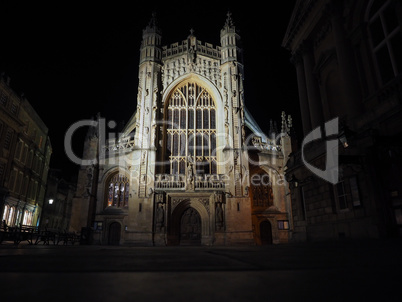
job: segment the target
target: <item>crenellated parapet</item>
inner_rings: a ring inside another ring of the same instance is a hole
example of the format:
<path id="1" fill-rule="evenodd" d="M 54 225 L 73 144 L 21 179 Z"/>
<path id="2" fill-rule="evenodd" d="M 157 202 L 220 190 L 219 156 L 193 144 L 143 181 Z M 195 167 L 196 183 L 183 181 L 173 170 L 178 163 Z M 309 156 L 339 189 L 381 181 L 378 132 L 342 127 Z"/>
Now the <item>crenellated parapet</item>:
<path id="1" fill-rule="evenodd" d="M 218 87 L 221 87 L 221 74 L 220 63 L 221 51 L 219 46 L 214 47 L 211 43 L 203 43 L 191 34 L 188 38 L 180 43 L 175 43 L 162 47 L 162 58 L 163 64 L 161 77 L 162 81 L 163 89 L 165 89 L 176 79 L 184 75 L 192 73 L 200 75 L 208 79 Z"/>

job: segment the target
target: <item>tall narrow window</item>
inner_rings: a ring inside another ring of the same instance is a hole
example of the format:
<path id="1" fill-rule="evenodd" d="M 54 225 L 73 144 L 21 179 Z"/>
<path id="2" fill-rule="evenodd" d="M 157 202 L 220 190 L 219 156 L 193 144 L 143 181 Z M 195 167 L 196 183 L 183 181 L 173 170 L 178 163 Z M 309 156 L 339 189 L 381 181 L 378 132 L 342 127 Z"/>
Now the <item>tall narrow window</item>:
<path id="1" fill-rule="evenodd" d="M 32 218 L 33 218 L 32 212 L 31 212 L 27 210 L 25 210 L 24 213 L 24 215 L 22 224 L 24 225 L 31 226 L 32 222 Z"/>
<path id="2" fill-rule="evenodd" d="M 4 148 L 9 149 L 10 147 L 13 134 L 13 130 L 9 129 L 8 129 L 6 133 L 6 135 L 4 141 Z"/>
<path id="3" fill-rule="evenodd" d="M 340 210 L 347 209 L 348 207 L 348 200 L 347 195 L 344 184 L 344 181 L 340 181 L 336 186 L 337 188 L 337 192 L 339 207 Z"/>
<path id="4" fill-rule="evenodd" d="M 190 82 L 186 82 L 178 87 L 172 94 L 168 101 L 167 114 L 166 140 L 167 154 L 170 163 L 169 174 L 185 174 L 186 165 L 190 159 L 195 163 L 194 169 L 197 174 L 216 174 L 216 111 L 215 104 L 209 92 L 204 88 L 196 83 Z"/>
<path id="5" fill-rule="evenodd" d="M 401 14 L 402 9 L 402 5 L 396 1 L 390 0 L 386 1 L 382 0 L 375 0 L 370 7 L 369 20 L 369 30 L 371 39 L 371 43 L 378 70 L 381 78 L 382 84 L 385 84 L 402 72 L 402 60 L 401 56 L 402 48 L 402 39 L 401 22 L 398 18 L 398 13 Z"/>
<path id="6" fill-rule="evenodd" d="M 11 207 L 7 218 L 6 221 L 7 225 L 9 226 L 13 226 L 14 224 L 14 219 L 15 207 Z"/>
<path id="7" fill-rule="evenodd" d="M 111 177 L 107 184 L 107 206 L 124 207 L 128 207 L 129 189 L 129 178 L 124 175 L 120 174 L 116 174 Z"/>
<path id="8" fill-rule="evenodd" d="M 8 216 L 10 207 L 8 206 L 10 205 L 5 205 L 3 213 L 2 221 L 6 221 L 7 224 L 7 222 Z"/>

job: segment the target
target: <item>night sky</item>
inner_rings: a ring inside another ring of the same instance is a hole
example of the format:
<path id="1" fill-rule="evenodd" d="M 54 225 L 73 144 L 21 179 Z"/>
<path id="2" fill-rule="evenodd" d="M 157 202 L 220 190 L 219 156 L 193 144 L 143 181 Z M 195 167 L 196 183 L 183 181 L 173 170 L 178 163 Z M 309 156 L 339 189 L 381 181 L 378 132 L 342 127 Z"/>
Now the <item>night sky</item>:
<path id="1" fill-rule="evenodd" d="M 56 2 L 51 5 L 38 4 L 20 5 L 3 5 L 0 14 L 1 37 L 0 58 L 0 70 L 10 76 L 12 88 L 19 93 L 23 92 L 48 128 L 53 150 L 51 168 L 62 169 L 64 177 L 68 179 L 77 171 L 77 166 L 69 161 L 65 155 L 63 143 L 65 134 L 70 125 L 80 120 L 93 118 L 98 112 L 108 120 L 113 120 L 120 124 L 128 121 L 136 108 L 138 77 L 139 51 L 143 30 L 149 22 L 152 12 L 156 12 L 159 26 L 162 31 L 162 44 L 167 45 L 185 40 L 193 27 L 195 36 L 201 41 L 219 45 L 220 32 L 225 22 L 227 10 L 231 11 L 233 20 L 242 40 L 244 53 L 245 79 L 245 102 L 249 110 L 264 132 L 269 132 L 269 119 L 275 119 L 280 127 L 281 111 L 291 114 L 296 128 L 301 129 L 295 68 L 290 62 L 290 52 L 280 47 L 296 0 L 273 1 L 267 9 L 247 1 L 245 6 L 226 5 L 217 0 L 213 6 L 206 6 L 206 2 L 178 2 L 166 1 L 159 5 L 143 4 L 135 9 L 126 5 L 110 4 L 91 6 L 87 5 Z M 74 139 L 74 149 L 80 156 L 83 131 L 78 131 Z"/>

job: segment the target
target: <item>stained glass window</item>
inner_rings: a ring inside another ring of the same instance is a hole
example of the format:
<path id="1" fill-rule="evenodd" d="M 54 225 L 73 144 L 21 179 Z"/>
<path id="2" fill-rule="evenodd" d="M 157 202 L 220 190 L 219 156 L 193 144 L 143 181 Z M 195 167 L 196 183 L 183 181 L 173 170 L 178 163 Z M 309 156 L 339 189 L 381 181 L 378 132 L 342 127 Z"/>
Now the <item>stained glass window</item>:
<path id="1" fill-rule="evenodd" d="M 124 207 L 128 207 L 129 189 L 129 178 L 124 175 L 120 174 L 116 174 L 111 177 L 108 183 L 107 188 L 107 206 Z"/>

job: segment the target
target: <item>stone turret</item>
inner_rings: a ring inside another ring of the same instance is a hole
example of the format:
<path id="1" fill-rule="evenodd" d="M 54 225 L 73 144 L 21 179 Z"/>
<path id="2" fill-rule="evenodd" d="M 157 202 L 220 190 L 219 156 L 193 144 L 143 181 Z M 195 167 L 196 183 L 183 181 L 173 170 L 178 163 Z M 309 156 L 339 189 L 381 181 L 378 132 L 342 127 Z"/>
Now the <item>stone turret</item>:
<path id="1" fill-rule="evenodd" d="M 233 61 L 237 61 L 242 62 L 242 54 L 240 42 L 240 36 L 236 31 L 234 23 L 231 17 L 231 13 L 228 11 L 226 21 L 223 28 L 220 34 L 221 40 L 222 64 L 228 62 Z"/>
<path id="2" fill-rule="evenodd" d="M 157 25 L 156 15 L 154 12 L 148 25 L 143 31 L 143 38 L 140 50 L 140 64 L 147 61 L 151 61 L 160 62 L 162 57 L 161 44 L 161 32 Z"/>

